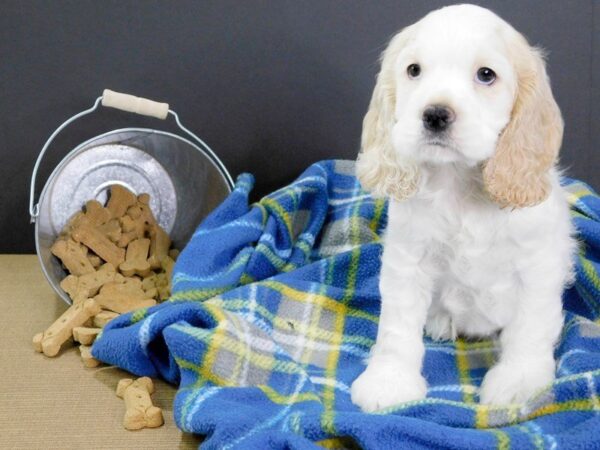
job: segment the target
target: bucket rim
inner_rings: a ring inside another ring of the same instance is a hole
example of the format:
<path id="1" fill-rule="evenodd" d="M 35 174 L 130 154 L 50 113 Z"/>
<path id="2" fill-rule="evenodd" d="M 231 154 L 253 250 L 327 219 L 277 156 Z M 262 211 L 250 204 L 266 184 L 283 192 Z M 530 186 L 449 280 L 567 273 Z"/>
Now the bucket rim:
<path id="1" fill-rule="evenodd" d="M 154 134 L 166 136 L 178 139 L 194 147 L 210 160 L 213 165 L 221 175 L 229 188 L 230 193 L 233 190 L 234 186 L 231 182 L 232 178 L 226 167 L 218 156 L 215 153 L 213 159 L 212 155 L 192 141 L 180 135 L 170 132 L 148 128 L 128 127 L 109 131 L 93 137 L 81 143 L 68 153 L 64 157 L 59 163 L 48 178 L 40 195 L 40 201 L 42 193 L 43 193 L 48 182 L 52 177 L 57 169 L 76 152 L 93 141 L 113 134 L 125 132 L 141 132 L 150 134 Z M 145 149 L 139 149 L 143 151 Z"/>
<path id="2" fill-rule="evenodd" d="M 34 226 L 35 230 L 35 240 L 36 254 L 44 276 L 49 284 L 53 289 L 60 297 L 64 301 L 69 305 L 74 304 L 70 298 L 59 285 L 55 285 L 55 281 L 53 277 L 51 277 L 43 260 L 40 249 L 39 236 L 39 221 L 36 221 Z"/>

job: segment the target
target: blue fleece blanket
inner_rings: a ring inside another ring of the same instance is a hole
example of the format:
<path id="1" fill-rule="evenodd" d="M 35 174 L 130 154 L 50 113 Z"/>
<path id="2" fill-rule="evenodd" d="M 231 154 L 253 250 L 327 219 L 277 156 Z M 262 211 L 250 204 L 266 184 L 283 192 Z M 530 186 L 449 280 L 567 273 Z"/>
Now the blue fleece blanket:
<path id="1" fill-rule="evenodd" d="M 381 413 L 365 414 L 350 402 L 349 386 L 364 369 L 364 360 L 375 340 L 380 302 L 378 287 L 381 247 L 379 238 L 386 223 L 386 202 L 374 200 L 362 190 L 353 175 L 353 162 L 337 160 L 314 164 L 290 185 L 249 206 L 248 201 L 254 178 L 247 174 L 241 175 L 231 196 L 200 225 L 178 260 L 173 274 L 173 296 L 167 303 L 121 316 L 108 325 L 93 347 L 93 356 L 139 375 L 161 377 L 179 387 L 173 406 L 175 422 L 184 431 L 205 435 L 204 448 L 274 449 L 345 448 L 385 449 L 408 448 L 563 448 L 600 449 L 600 279 L 598 275 L 600 252 L 600 200 L 586 184 L 565 179 L 582 245 L 577 264 L 577 284 L 564 293 L 566 321 L 557 351 L 557 381 L 525 404 L 496 407 L 478 405 L 478 385 L 498 354 L 493 341 L 433 342 L 426 338 L 424 373 L 430 387 L 426 400 L 397 405 Z"/>

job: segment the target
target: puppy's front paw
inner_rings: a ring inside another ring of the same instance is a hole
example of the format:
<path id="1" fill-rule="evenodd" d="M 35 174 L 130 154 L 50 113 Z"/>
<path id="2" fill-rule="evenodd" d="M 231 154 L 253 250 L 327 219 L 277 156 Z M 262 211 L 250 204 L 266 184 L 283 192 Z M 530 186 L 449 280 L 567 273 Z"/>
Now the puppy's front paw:
<path id="1" fill-rule="evenodd" d="M 366 412 L 371 412 L 409 401 L 422 399 L 426 396 L 427 388 L 425 380 L 417 370 L 408 370 L 389 365 L 369 365 L 365 371 L 355 380 L 351 387 L 351 401 Z"/>
<path id="2" fill-rule="evenodd" d="M 457 335 L 456 330 L 452 322 L 451 317 L 448 313 L 442 312 L 438 312 L 429 316 L 428 315 L 425 327 L 426 334 L 436 341 L 456 339 Z"/>
<path id="3" fill-rule="evenodd" d="M 485 404 L 500 404 L 519 403 L 524 402 L 539 390 L 547 386 L 554 381 L 555 373 L 555 366 L 554 361 L 544 360 L 521 364 L 517 364 L 499 363 L 495 366 L 491 368 L 485 376 L 480 389 L 480 403 Z"/>

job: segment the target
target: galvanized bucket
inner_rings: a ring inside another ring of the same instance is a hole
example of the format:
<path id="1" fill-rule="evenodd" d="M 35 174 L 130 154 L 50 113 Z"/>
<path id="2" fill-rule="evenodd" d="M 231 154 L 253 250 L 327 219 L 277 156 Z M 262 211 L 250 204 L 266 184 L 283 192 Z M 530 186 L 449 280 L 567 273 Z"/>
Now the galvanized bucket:
<path id="1" fill-rule="evenodd" d="M 175 247 L 181 249 L 189 239 L 199 222 L 228 195 L 233 187 L 233 181 L 225 166 L 205 142 L 182 125 L 176 113 L 169 109 L 168 104 L 105 90 L 92 107 L 73 116 L 56 129 L 44 145 L 37 159 L 32 174 L 30 194 L 30 209 L 31 221 L 35 223 L 35 236 L 36 250 L 44 275 L 59 296 L 70 305 L 71 299 L 61 288 L 59 282 L 67 275 L 59 260 L 52 255 L 50 249 L 62 229 L 70 217 L 82 208 L 87 200 L 96 199 L 104 204 L 110 185 L 119 184 L 126 187 L 136 194 L 149 193 L 151 198 L 150 205 L 159 223 L 169 234 Z M 175 134 L 151 129 L 131 128 L 116 130 L 97 136 L 77 146 L 59 163 L 50 176 L 41 192 L 38 202 L 35 202 L 35 185 L 38 169 L 45 153 L 56 135 L 77 119 L 96 110 L 100 104 L 130 112 L 164 119 L 169 115 L 173 116 L 178 126 L 191 140 Z"/>

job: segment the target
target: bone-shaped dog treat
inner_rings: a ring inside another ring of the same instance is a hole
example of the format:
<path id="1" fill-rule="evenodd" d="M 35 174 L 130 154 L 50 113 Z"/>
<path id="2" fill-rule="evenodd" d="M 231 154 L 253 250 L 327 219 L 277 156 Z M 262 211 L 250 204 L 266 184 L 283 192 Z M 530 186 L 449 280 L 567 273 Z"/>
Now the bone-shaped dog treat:
<path id="1" fill-rule="evenodd" d="M 124 261 L 125 255 L 125 251 L 121 248 L 118 247 L 107 238 L 103 233 L 87 224 L 81 224 L 72 232 L 72 236 L 75 241 L 83 243 L 103 259 L 117 267 Z"/>
<path id="2" fill-rule="evenodd" d="M 44 332 L 34 336 L 33 343 L 34 347 L 37 351 L 41 351 L 47 356 L 51 357 L 57 355 L 62 344 L 72 336 L 73 328 L 81 326 L 87 322 L 92 317 L 100 312 L 100 307 L 93 299 L 89 299 L 84 302 L 72 305 Z"/>
<path id="3" fill-rule="evenodd" d="M 120 218 L 124 216 L 128 208 L 136 203 L 137 199 L 135 195 L 127 189 L 119 185 L 113 185 L 111 188 L 110 198 L 107 204 L 107 208 L 111 213 L 113 218 Z"/>
<path id="4" fill-rule="evenodd" d="M 65 291 L 74 302 L 76 302 L 75 298 L 76 298 L 78 293 L 78 289 L 77 289 L 79 277 L 73 275 L 69 275 L 60 282 L 60 287 Z"/>
<path id="5" fill-rule="evenodd" d="M 72 231 L 77 225 L 81 219 L 84 215 L 83 211 L 78 211 L 70 218 L 63 228 L 59 234 L 60 237 L 63 237 L 68 238 L 68 237 Z"/>
<path id="6" fill-rule="evenodd" d="M 147 204 L 138 201 L 138 205 L 142 211 L 142 215 L 140 217 L 144 222 L 148 228 L 151 228 L 155 226 L 158 226 L 158 224 L 149 205 L 149 203 Z"/>
<path id="7" fill-rule="evenodd" d="M 125 293 L 107 294 L 99 293 L 94 299 L 101 303 L 102 307 L 112 311 L 118 312 L 119 314 L 129 312 L 137 309 L 154 306 L 157 302 L 152 298 L 150 298 L 144 293 L 143 297 L 132 296 L 131 294 Z"/>
<path id="8" fill-rule="evenodd" d="M 121 281 L 117 281 L 118 284 L 119 282 L 122 286 L 123 284 L 124 289 L 130 292 L 139 292 L 140 289 L 142 289 L 142 280 L 138 277 L 123 277 Z"/>
<path id="9" fill-rule="evenodd" d="M 161 262 L 163 258 L 168 257 L 168 253 L 171 241 L 167 233 L 158 225 L 153 225 L 150 229 L 151 246 L 150 251 L 150 257 L 148 260 L 153 269 L 157 269 L 161 267 Z"/>
<path id="10" fill-rule="evenodd" d="M 126 215 L 120 219 L 123 232 L 117 244 L 120 247 L 126 247 L 132 240 L 137 239 L 143 238 L 145 233 L 145 224 L 141 216 L 136 219 L 132 219 L 130 216 Z"/>
<path id="11" fill-rule="evenodd" d="M 127 312 L 144 307 L 154 306 L 157 301 L 148 298 L 142 288 L 140 279 L 130 278 L 123 283 L 112 282 L 105 285 L 101 288 L 100 293 L 94 298 L 102 308 L 121 313 Z"/>
<path id="12" fill-rule="evenodd" d="M 51 249 L 52 254 L 59 258 L 71 274 L 79 276 L 88 273 L 96 271 L 88 259 L 85 252 L 81 248 L 79 244 L 70 239 L 66 240 L 56 240 Z"/>
<path id="13" fill-rule="evenodd" d="M 155 283 L 156 281 L 156 274 L 153 274 L 143 279 L 142 283 L 142 287 L 145 292 L 147 298 L 151 298 L 158 299 L 159 297 L 159 293 Z"/>
<path id="14" fill-rule="evenodd" d="M 100 361 L 96 360 L 92 355 L 91 350 L 91 346 L 84 345 L 80 345 L 79 348 L 81 356 L 84 366 L 91 368 L 92 368 L 96 367 L 100 365 Z"/>
<path id="15" fill-rule="evenodd" d="M 142 280 L 142 289 L 146 291 L 150 289 L 152 289 L 156 287 L 156 274 L 153 273 Z"/>
<path id="16" fill-rule="evenodd" d="M 116 273 L 113 265 L 109 263 L 106 263 L 93 273 L 86 274 L 79 277 L 72 275 L 70 275 L 61 281 L 60 285 L 63 290 L 68 293 L 72 300 L 76 303 L 96 295 L 101 287 L 107 283 L 115 280 Z"/>
<path id="17" fill-rule="evenodd" d="M 170 288 L 168 286 L 164 286 L 164 287 L 157 287 L 159 299 L 162 301 L 167 300 L 170 296 Z"/>
<path id="18" fill-rule="evenodd" d="M 95 340 L 97 336 L 100 332 L 102 328 L 82 327 L 74 327 L 73 330 L 73 336 L 74 340 L 84 345 L 91 345 Z"/>
<path id="19" fill-rule="evenodd" d="M 166 273 L 157 273 L 156 276 L 155 283 L 156 287 L 163 287 L 168 286 L 169 282 Z"/>
<path id="20" fill-rule="evenodd" d="M 160 299 L 158 288 L 154 287 L 155 288 L 152 288 L 145 290 L 145 296 L 150 299 Z"/>
<path id="21" fill-rule="evenodd" d="M 44 338 L 44 333 L 37 333 L 33 338 L 32 342 L 34 350 L 37 352 L 41 353 L 43 352 L 42 343 L 42 342 Z"/>
<path id="22" fill-rule="evenodd" d="M 170 279 L 168 278 L 166 273 L 160 273 L 156 275 L 156 279 L 155 284 L 158 291 L 160 300 L 165 300 L 169 298 L 170 294 Z"/>
<path id="23" fill-rule="evenodd" d="M 123 379 L 119 381 L 116 392 L 117 396 L 124 399 L 126 407 L 126 411 L 123 423 L 125 428 L 129 430 L 135 430 L 147 427 L 153 428 L 160 426 L 164 423 L 163 417 L 161 409 L 153 405 L 150 396 L 154 391 L 154 386 L 152 380 L 147 377 L 141 377 L 134 381 L 133 379 Z"/>
<path id="24" fill-rule="evenodd" d="M 146 298 L 151 298 L 158 299 L 158 290 L 155 283 L 156 279 L 156 274 L 153 274 L 147 277 L 142 280 L 142 288 L 146 294 Z"/>
<path id="25" fill-rule="evenodd" d="M 101 203 L 96 200 L 91 200 L 86 202 L 85 209 L 85 219 L 93 226 L 99 226 L 104 224 L 108 222 L 111 218 L 111 213 L 108 209 L 103 207 Z"/>
<path id="26" fill-rule="evenodd" d="M 166 256 L 162 258 L 161 262 L 161 266 L 165 273 L 169 281 L 169 285 L 172 276 L 172 272 L 174 267 L 175 262 L 170 256 Z"/>
<path id="27" fill-rule="evenodd" d="M 142 213 L 141 216 L 148 228 L 151 228 L 158 225 L 151 208 L 150 207 L 150 198 L 149 194 L 145 193 L 138 196 L 138 202 L 137 206 L 141 209 Z"/>
<path id="28" fill-rule="evenodd" d="M 124 215 L 120 220 L 121 225 L 123 232 L 130 232 L 138 230 L 139 227 L 140 229 L 140 224 L 143 224 L 143 222 L 133 218 L 128 215 Z"/>
<path id="29" fill-rule="evenodd" d="M 111 219 L 106 223 L 98 227 L 99 232 L 100 231 L 114 243 L 118 242 L 122 234 L 121 226 L 118 219 Z"/>
<path id="30" fill-rule="evenodd" d="M 98 328 L 102 328 L 109 322 L 120 315 L 120 314 L 110 311 L 103 310 L 97 314 L 93 317 L 93 326 Z"/>
<path id="31" fill-rule="evenodd" d="M 119 219 L 121 223 L 121 227 L 124 233 L 129 233 L 133 231 L 140 231 L 141 229 L 140 235 L 144 233 L 143 226 L 142 226 L 144 222 L 139 217 L 134 220 L 131 216 L 125 215 Z"/>
<path id="32" fill-rule="evenodd" d="M 134 220 L 140 218 L 142 215 L 142 210 L 140 206 L 136 204 L 128 208 L 127 213 L 128 216 Z"/>
<path id="33" fill-rule="evenodd" d="M 138 195 L 137 199 L 139 203 L 143 204 L 144 205 L 149 205 L 150 201 L 150 195 L 147 193 L 143 193 L 139 195 Z"/>
<path id="34" fill-rule="evenodd" d="M 90 262 L 95 269 L 96 267 L 96 269 L 102 265 L 102 260 L 99 256 L 92 254 L 88 254 L 87 257 Z"/>
<path id="35" fill-rule="evenodd" d="M 127 277 L 130 277 L 136 274 L 142 276 L 147 276 L 150 272 L 150 265 L 147 259 L 150 246 L 150 239 L 137 239 L 130 242 L 127 248 L 126 255 L 126 259 L 119 267 L 122 274 Z"/>

